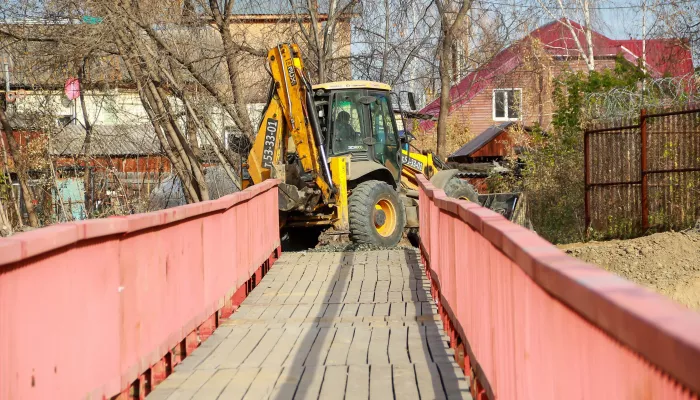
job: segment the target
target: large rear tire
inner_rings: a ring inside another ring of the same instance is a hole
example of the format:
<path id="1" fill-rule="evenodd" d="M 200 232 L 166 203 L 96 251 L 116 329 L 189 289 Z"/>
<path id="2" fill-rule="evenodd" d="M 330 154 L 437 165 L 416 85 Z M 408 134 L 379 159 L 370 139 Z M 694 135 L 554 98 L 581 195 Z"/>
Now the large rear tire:
<path id="1" fill-rule="evenodd" d="M 478 194 L 472 185 L 465 181 L 454 176 L 447 184 L 444 189 L 445 193 L 448 197 L 470 201 L 478 204 Z"/>
<path id="2" fill-rule="evenodd" d="M 352 242 L 388 247 L 396 246 L 402 237 L 405 224 L 405 209 L 397 193 L 390 185 L 381 181 L 371 180 L 359 184 L 352 192 L 349 198 L 349 222 Z"/>

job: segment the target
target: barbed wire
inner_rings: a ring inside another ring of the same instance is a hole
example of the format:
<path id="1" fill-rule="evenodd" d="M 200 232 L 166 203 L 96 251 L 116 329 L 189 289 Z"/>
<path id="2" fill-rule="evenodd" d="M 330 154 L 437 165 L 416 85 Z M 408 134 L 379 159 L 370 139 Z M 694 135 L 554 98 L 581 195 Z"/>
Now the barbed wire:
<path id="1" fill-rule="evenodd" d="M 604 120 L 625 117 L 637 116 L 642 108 L 652 110 L 674 108 L 700 105 L 700 73 L 695 72 L 681 77 L 669 77 L 649 79 L 639 82 L 635 89 L 623 88 L 616 88 L 606 92 L 590 93 L 585 96 L 585 113 L 589 120 Z"/>

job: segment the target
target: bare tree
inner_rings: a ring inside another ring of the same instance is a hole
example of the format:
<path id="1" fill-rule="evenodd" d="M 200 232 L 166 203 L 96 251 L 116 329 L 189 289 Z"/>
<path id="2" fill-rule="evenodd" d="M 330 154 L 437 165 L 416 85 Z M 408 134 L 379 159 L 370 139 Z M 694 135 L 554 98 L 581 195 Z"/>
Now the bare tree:
<path id="1" fill-rule="evenodd" d="M 29 225 L 32 227 L 39 227 L 39 220 L 36 214 L 35 208 L 36 208 L 34 195 L 29 185 L 29 176 L 22 152 L 21 148 L 15 139 L 13 134 L 14 130 L 8 119 L 4 109 L 0 106 L 0 125 L 5 133 L 11 156 L 13 160 L 22 192 L 23 194 L 22 199 L 29 218 Z"/>
<path id="2" fill-rule="evenodd" d="M 437 155 L 444 157 L 447 155 L 446 143 L 447 133 L 447 120 L 449 111 L 451 104 L 450 94 L 451 80 L 451 69 L 453 53 L 452 51 L 456 36 L 461 30 L 472 4 L 471 0 L 435 0 L 441 23 L 441 35 L 439 47 L 440 64 L 439 65 L 440 89 L 440 112 L 437 125 Z"/>
<path id="3" fill-rule="evenodd" d="M 354 51 L 352 57 L 352 63 L 356 74 L 363 79 L 385 82 L 393 86 L 397 91 L 406 90 L 415 92 L 421 100 L 425 94 L 425 89 L 432 80 L 433 57 L 439 36 L 439 21 L 435 16 L 430 2 L 419 0 L 388 0 L 381 2 L 364 2 L 357 18 L 353 20 L 353 41 Z"/>
<path id="4" fill-rule="evenodd" d="M 84 59 L 82 64 L 80 67 L 78 72 L 80 88 L 79 99 L 84 122 L 85 134 L 82 151 L 83 155 L 82 160 L 85 169 L 84 173 L 83 186 L 86 194 L 85 199 L 85 204 L 86 214 L 89 215 L 92 209 L 92 203 L 93 199 L 90 197 L 91 169 L 89 165 L 88 159 L 91 149 L 92 127 L 85 100 L 85 70 L 87 59 Z"/>
<path id="5" fill-rule="evenodd" d="M 696 61 L 700 59 L 700 15 L 697 11 L 697 3 L 691 2 L 656 2 L 650 5 L 644 0 L 644 11 L 648 11 L 655 20 L 653 26 L 648 31 L 656 36 L 676 38 L 691 50 L 693 57 Z M 688 60 L 672 60 L 679 62 Z"/>
<path id="6" fill-rule="evenodd" d="M 307 62 L 308 66 L 317 73 L 316 79 L 319 84 L 329 80 L 331 67 L 336 60 L 334 54 L 339 44 L 349 46 L 350 43 L 339 43 L 339 37 L 344 32 L 339 32 L 341 23 L 351 18 L 358 0 L 327 0 L 327 9 L 319 10 L 318 0 L 289 0 L 302 41 L 301 46 L 306 49 L 312 56 Z"/>
<path id="7" fill-rule="evenodd" d="M 223 44 L 224 55 L 228 71 L 228 76 L 230 87 L 233 93 L 234 112 L 229 112 L 236 124 L 245 134 L 252 138 L 254 136 L 254 132 L 247 109 L 243 101 L 243 95 L 241 87 L 239 65 L 239 61 L 236 56 L 242 49 L 234 43 L 230 26 L 232 22 L 231 18 L 232 8 L 235 0 L 223 0 L 223 11 L 219 5 L 219 0 L 209 0 L 210 10 L 219 33 Z M 247 51 L 262 56 L 266 56 L 265 52 L 248 48 Z"/>
<path id="8" fill-rule="evenodd" d="M 584 61 L 589 72 L 594 71 L 595 67 L 594 48 L 592 26 L 592 12 L 593 0 L 555 0 L 554 4 L 549 3 L 545 0 L 537 0 L 544 12 L 550 17 L 555 20 L 568 30 L 573 39 L 580 56 Z M 582 43 L 579 36 L 582 31 L 586 43 Z M 572 17 L 582 21 L 580 25 L 572 21 Z"/>

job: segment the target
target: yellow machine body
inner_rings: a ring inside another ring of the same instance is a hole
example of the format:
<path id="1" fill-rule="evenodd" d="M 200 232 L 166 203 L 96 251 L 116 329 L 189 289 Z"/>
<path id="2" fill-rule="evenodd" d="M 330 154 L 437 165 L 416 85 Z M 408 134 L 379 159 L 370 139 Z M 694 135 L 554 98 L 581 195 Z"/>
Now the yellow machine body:
<path id="1" fill-rule="evenodd" d="M 283 44 L 269 50 L 267 57 L 275 88 L 272 101 L 269 102 L 262 119 L 260 127 L 248 159 L 248 170 L 253 182 L 257 184 L 271 177 L 285 180 L 274 167 L 281 164 L 281 158 L 289 149 L 284 147 L 293 147 L 301 162 L 304 172 L 316 175 L 314 181 L 322 193 L 324 202 L 333 203 L 331 190 L 329 184 L 318 171 L 322 170 L 319 157 L 319 148 L 309 125 L 304 117 L 309 111 L 303 101 L 306 96 L 307 88 L 304 84 L 304 66 L 297 44 Z"/>
<path id="2" fill-rule="evenodd" d="M 442 188 L 453 178 L 456 170 L 447 171 L 441 161 L 429 153 L 411 151 L 408 138 L 401 140 L 392 106 L 391 87 L 383 83 L 364 81 L 331 82 L 311 86 L 298 46 L 294 44 L 281 44 L 268 51 L 267 62 L 272 80 L 267 104 L 247 161 L 248 179 L 244 179 L 244 187 L 272 178 L 280 179 L 279 194 L 280 222 L 287 227 L 302 227 L 331 226 L 341 233 L 347 232 L 354 241 L 389 246 L 396 245 L 403 235 L 404 228 L 417 226 L 417 174 L 422 173 Z"/>

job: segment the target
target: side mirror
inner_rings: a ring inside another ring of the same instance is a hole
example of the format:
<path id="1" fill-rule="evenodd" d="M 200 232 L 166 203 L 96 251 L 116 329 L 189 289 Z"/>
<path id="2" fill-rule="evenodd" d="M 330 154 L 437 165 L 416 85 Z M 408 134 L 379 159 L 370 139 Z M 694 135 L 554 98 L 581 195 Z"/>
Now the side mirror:
<path id="1" fill-rule="evenodd" d="M 414 111 L 416 110 L 416 106 L 414 94 L 413 92 L 409 92 L 407 93 L 409 104 L 409 105 L 412 111 Z"/>

